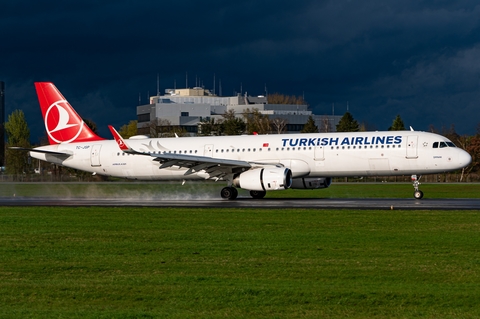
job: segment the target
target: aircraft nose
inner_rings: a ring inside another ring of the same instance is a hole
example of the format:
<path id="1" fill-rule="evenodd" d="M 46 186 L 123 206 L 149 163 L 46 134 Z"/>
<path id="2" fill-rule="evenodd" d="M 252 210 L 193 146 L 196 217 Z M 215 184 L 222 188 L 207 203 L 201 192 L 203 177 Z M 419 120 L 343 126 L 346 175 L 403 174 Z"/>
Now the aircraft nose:
<path id="1" fill-rule="evenodd" d="M 462 168 L 467 166 L 472 162 L 472 158 L 469 153 L 461 149 L 458 157 L 458 161 Z"/>

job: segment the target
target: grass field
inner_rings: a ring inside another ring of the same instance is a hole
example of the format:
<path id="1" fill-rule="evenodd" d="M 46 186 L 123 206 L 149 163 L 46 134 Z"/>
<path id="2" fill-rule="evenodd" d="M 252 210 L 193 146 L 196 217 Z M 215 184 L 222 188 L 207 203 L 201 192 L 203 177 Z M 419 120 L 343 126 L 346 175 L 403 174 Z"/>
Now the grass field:
<path id="1" fill-rule="evenodd" d="M 480 317 L 480 211 L 403 211 L 252 209 L 87 208 L 16 207 L 0 207 L 0 318 L 476 318 Z"/>
<path id="2" fill-rule="evenodd" d="M 119 183 L 105 182 L 101 183 L 0 183 L 0 197 L 22 196 L 27 197 L 124 197 L 191 199 L 220 198 L 220 190 L 227 185 L 223 182 L 188 182 L 182 186 L 180 182 L 174 183 L 135 183 L 131 182 Z M 297 190 L 273 191 L 267 193 L 267 198 L 392 198 L 413 198 L 413 186 L 407 183 L 334 183 L 328 189 L 310 190 Z M 480 198 L 480 183 L 425 183 L 419 187 L 425 194 L 425 198 Z M 248 192 L 239 189 L 239 195 L 249 197 Z"/>

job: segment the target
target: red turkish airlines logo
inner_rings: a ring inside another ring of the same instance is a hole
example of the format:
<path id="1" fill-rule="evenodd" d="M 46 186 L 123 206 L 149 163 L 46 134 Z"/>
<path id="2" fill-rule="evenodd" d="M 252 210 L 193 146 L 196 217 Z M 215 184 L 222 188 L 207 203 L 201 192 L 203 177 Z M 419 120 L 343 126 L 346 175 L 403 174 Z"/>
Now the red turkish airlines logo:
<path id="1" fill-rule="evenodd" d="M 47 110 L 45 114 L 45 125 L 48 136 L 57 143 L 68 143 L 74 141 L 80 134 L 84 124 L 83 120 L 78 121 L 78 116 L 74 113 L 66 100 L 60 100 L 53 103 Z"/>

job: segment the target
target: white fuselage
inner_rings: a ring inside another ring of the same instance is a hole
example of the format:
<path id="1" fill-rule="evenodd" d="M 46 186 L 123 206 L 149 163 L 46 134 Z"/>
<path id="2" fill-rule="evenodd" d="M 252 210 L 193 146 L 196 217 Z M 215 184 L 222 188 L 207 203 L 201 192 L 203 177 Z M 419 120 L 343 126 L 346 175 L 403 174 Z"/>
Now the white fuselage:
<path id="1" fill-rule="evenodd" d="M 167 153 L 246 161 L 253 165 L 272 164 L 280 165 L 290 168 L 294 178 L 303 177 L 328 177 L 392 175 L 431 174 L 463 168 L 470 163 L 471 157 L 463 150 L 454 146 L 447 138 L 436 134 L 414 131 L 331 133 L 201 137 L 164 138 L 158 139 L 127 139 L 128 145 L 137 151 L 149 153 Z M 209 177 L 203 172 L 185 175 L 187 169 L 176 166 L 160 169 L 160 163 L 150 156 L 129 154 L 121 151 L 114 140 L 99 141 L 42 146 L 37 149 L 61 152 L 66 152 L 73 155 L 67 157 L 35 152 L 31 152 L 32 157 L 69 167 L 102 175 L 144 180 L 203 179 Z"/>

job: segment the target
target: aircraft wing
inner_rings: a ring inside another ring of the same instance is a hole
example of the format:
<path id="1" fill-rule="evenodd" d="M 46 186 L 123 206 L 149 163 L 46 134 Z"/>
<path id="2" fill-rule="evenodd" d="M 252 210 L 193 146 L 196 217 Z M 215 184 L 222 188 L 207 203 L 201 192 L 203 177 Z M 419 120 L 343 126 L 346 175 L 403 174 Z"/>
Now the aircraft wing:
<path id="1" fill-rule="evenodd" d="M 208 179 L 215 179 L 217 180 L 225 176 L 250 169 L 253 165 L 251 163 L 244 161 L 212 158 L 210 157 L 181 154 L 146 152 L 140 152 L 133 149 L 129 146 L 112 126 L 108 126 L 111 132 L 120 149 L 126 153 L 149 156 L 155 158 L 154 160 L 160 162 L 160 169 L 163 169 L 175 166 L 182 168 L 188 168 L 184 175 L 191 175 L 203 171 L 209 175 Z"/>
<path id="2" fill-rule="evenodd" d="M 188 168 L 184 175 L 189 175 L 203 171 L 208 174 L 210 178 L 218 179 L 230 174 L 243 171 L 250 169 L 252 165 L 245 161 L 230 160 L 224 159 L 218 159 L 202 156 L 196 156 L 176 154 L 156 154 L 150 153 L 149 155 L 155 158 L 155 160 L 161 162 L 160 169 L 176 166 L 184 168 Z"/>

